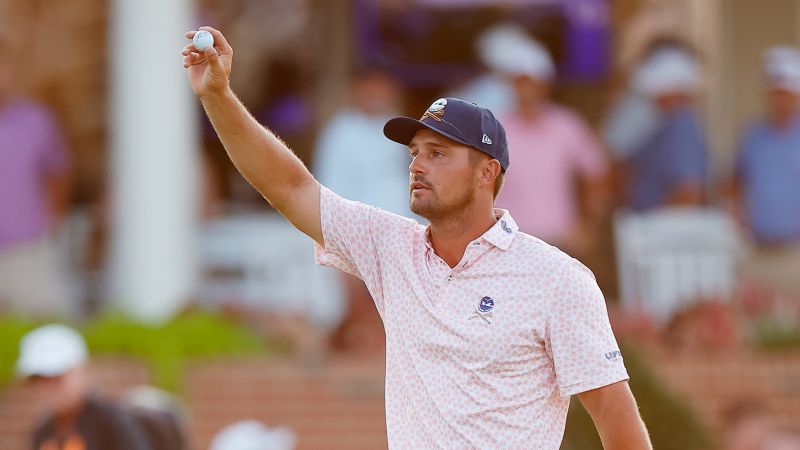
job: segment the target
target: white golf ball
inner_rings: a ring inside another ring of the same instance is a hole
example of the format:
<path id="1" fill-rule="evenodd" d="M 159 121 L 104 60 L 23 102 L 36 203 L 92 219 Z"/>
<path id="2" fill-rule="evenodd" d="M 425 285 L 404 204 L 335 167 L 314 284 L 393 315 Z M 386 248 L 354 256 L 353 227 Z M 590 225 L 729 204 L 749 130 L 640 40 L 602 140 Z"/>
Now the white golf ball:
<path id="1" fill-rule="evenodd" d="M 202 52 L 209 48 L 209 47 L 213 46 L 214 42 L 213 36 L 210 32 L 206 31 L 198 31 L 193 37 L 193 44 L 196 49 Z"/>

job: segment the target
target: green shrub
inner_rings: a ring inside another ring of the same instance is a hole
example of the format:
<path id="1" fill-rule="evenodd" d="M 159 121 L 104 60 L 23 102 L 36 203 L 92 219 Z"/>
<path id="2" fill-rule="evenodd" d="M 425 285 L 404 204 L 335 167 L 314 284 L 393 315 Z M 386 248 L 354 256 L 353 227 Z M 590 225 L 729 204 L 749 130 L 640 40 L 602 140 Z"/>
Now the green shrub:
<path id="1" fill-rule="evenodd" d="M 5 385 L 13 379 L 14 375 L 14 365 L 18 356 L 18 349 L 21 338 L 32 329 L 40 324 L 31 321 L 14 317 L 5 317 L 0 320 L 0 386 Z"/>
<path id="2" fill-rule="evenodd" d="M 642 417 L 650 433 L 654 448 L 661 450 L 702 450 L 714 448 L 709 432 L 700 422 L 697 416 L 688 406 L 673 395 L 666 388 L 652 373 L 641 356 L 627 346 L 623 346 L 626 367 L 629 373 L 631 390 L 636 398 Z M 573 397 L 570 406 L 562 450 L 603 450 L 592 419 L 582 406 L 577 398 Z"/>
<path id="3" fill-rule="evenodd" d="M 757 322 L 751 340 L 753 345 L 758 349 L 770 351 L 790 351 L 800 349 L 800 330 L 795 323 L 790 323 L 773 319 L 768 319 Z"/>
<path id="4" fill-rule="evenodd" d="M 140 323 L 120 315 L 108 315 L 99 317 L 80 328 L 92 355 L 127 355 L 136 357 L 146 363 L 152 371 L 154 385 L 174 391 L 179 387 L 184 366 L 187 361 L 227 356 L 256 355 L 283 353 L 289 346 L 279 341 L 260 338 L 255 333 L 216 314 L 201 312 L 193 312 L 179 316 L 167 323 L 153 326 Z M 13 375 L 13 365 L 17 357 L 19 341 L 23 335 L 40 324 L 22 320 L 10 318 L 0 321 L 0 382 L 8 382 Z"/>

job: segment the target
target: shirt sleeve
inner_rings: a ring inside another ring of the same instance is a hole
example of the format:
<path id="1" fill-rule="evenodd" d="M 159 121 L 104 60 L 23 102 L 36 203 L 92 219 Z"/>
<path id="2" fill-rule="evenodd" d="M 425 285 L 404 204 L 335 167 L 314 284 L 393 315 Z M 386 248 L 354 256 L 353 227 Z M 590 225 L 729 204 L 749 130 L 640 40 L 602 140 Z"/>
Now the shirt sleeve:
<path id="1" fill-rule="evenodd" d="M 567 263 L 557 287 L 547 323 L 546 343 L 554 368 L 560 396 L 566 397 L 628 379 L 622 356 L 611 328 L 603 296 L 591 272 L 573 258 Z"/>
<path id="2" fill-rule="evenodd" d="M 315 243 L 315 259 L 318 264 L 338 269 L 356 276 L 364 281 L 371 293 L 379 312 L 383 314 L 383 295 L 381 270 L 388 258 L 396 258 L 398 252 L 411 251 L 403 246 L 405 242 L 411 243 L 411 234 L 418 225 L 414 220 L 402 217 L 362 203 L 345 199 L 323 186 L 320 193 L 320 211 L 324 248 Z"/>
<path id="3" fill-rule="evenodd" d="M 572 137 L 571 148 L 572 162 L 579 173 L 587 178 L 594 179 L 604 176 L 608 170 L 608 164 L 599 141 L 588 126 L 579 117 L 573 117 L 569 120 L 570 134 Z"/>

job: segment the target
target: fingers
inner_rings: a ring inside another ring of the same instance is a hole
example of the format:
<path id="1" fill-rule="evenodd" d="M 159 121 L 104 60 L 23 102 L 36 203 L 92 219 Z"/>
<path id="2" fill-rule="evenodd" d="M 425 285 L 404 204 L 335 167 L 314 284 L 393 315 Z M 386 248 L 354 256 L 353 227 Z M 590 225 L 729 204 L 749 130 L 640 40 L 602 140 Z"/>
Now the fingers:
<path id="1" fill-rule="evenodd" d="M 188 44 L 181 50 L 181 54 L 184 58 L 183 59 L 183 64 L 185 68 L 188 68 L 189 66 L 203 63 L 205 60 L 205 55 L 196 49 L 193 44 Z"/>
<path id="2" fill-rule="evenodd" d="M 193 39 L 193 38 L 197 31 L 193 30 L 185 33 L 185 37 L 189 39 Z"/>
<path id="3" fill-rule="evenodd" d="M 222 63 L 219 59 L 219 55 L 216 49 L 213 46 L 206 49 L 204 56 L 211 66 L 213 71 L 214 70 L 220 73 L 224 73 L 224 68 Z"/>
<path id="4" fill-rule="evenodd" d="M 201 64 L 205 62 L 206 58 L 204 54 L 200 54 L 196 52 L 189 52 L 183 55 L 183 67 L 188 68 L 189 66 Z"/>
<path id="5" fill-rule="evenodd" d="M 204 30 L 210 32 L 214 39 L 214 47 L 219 48 L 219 53 L 224 54 L 232 53 L 233 51 L 232 47 L 229 44 L 226 39 L 221 32 L 209 26 L 202 26 L 199 30 Z"/>

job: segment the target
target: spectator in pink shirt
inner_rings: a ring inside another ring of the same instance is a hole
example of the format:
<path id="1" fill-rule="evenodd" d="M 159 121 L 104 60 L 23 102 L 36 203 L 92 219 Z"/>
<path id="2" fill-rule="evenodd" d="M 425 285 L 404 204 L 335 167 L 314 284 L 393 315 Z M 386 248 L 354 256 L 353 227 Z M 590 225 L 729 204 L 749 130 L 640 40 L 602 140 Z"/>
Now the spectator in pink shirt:
<path id="1" fill-rule="evenodd" d="M 570 252 L 579 252 L 585 249 L 591 240 L 594 222 L 604 210 L 607 189 L 605 183 L 608 167 L 600 145 L 590 129 L 577 114 L 551 101 L 549 93 L 555 70 L 550 56 L 540 44 L 532 40 L 521 42 L 509 49 L 507 73 L 511 79 L 515 94 L 516 107 L 499 114 L 505 128 L 514 165 L 507 174 L 504 188 L 497 201 L 498 207 L 514 211 L 521 230 Z M 586 195 L 585 212 L 581 207 L 581 194 Z M 584 188 L 582 193 L 576 190 L 576 184 Z"/>
<path id="2" fill-rule="evenodd" d="M 13 59 L 10 48 L 0 40 L 0 143 L 0 311 L 7 309 L 19 314 L 40 317 L 58 316 L 69 312 L 63 302 L 63 291 L 58 273 L 55 269 L 55 249 L 49 235 L 66 209 L 68 194 L 68 160 L 63 138 L 53 116 L 48 109 L 17 95 L 13 88 Z"/>

